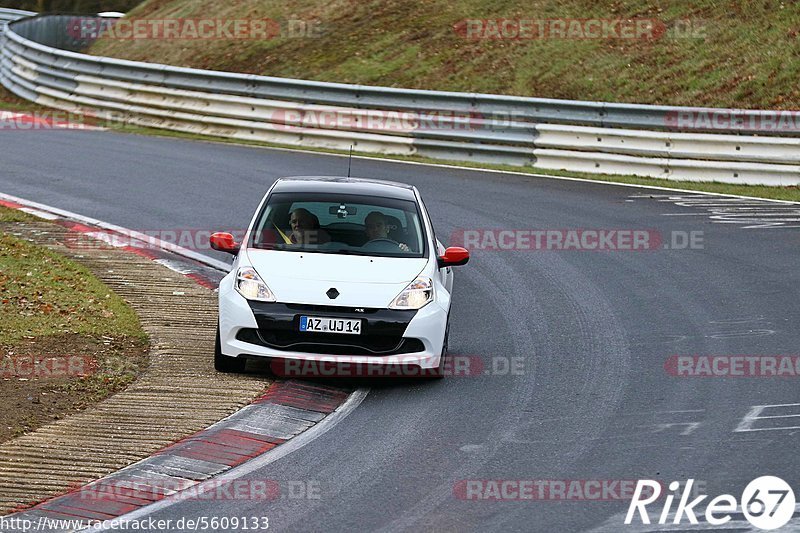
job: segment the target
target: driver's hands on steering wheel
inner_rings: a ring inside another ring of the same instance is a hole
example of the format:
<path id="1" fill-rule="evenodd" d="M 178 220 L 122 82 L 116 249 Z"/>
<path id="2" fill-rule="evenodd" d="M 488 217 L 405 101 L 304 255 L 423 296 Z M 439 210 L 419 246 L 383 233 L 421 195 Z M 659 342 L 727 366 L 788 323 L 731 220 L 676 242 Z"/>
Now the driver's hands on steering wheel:
<path id="1" fill-rule="evenodd" d="M 409 246 L 404 243 L 401 243 L 387 237 L 383 237 L 370 240 L 365 243 L 365 247 L 368 244 L 378 242 L 386 242 L 396 244 L 402 251 L 406 252 L 410 252 Z"/>

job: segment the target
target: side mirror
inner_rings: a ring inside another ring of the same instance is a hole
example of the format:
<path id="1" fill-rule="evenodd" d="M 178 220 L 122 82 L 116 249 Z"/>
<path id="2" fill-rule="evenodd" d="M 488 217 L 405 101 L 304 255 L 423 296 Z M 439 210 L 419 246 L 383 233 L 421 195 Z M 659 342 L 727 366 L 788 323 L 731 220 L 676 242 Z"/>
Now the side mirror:
<path id="1" fill-rule="evenodd" d="M 450 247 L 445 250 L 444 255 L 440 256 L 437 261 L 440 268 L 465 265 L 469 260 L 470 256 L 468 250 L 460 247 Z"/>
<path id="2" fill-rule="evenodd" d="M 239 252 L 240 245 L 235 243 L 233 235 L 229 233 L 218 232 L 212 234 L 210 238 L 210 246 L 215 250 L 229 253 L 235 255 Z"/>

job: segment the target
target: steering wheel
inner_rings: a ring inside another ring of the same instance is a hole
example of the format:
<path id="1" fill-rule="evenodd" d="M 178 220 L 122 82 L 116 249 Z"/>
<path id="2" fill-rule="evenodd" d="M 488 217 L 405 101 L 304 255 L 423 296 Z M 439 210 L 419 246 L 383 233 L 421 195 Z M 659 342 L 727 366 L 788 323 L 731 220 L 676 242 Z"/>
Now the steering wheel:
<path id="1" fill-rule="evenodd" d="M 376 243 L 381 243 L 381 242 L 394 244 L 395 245 L 399 244 L 398 242 L 388 238 L 377 238 L 379 239 L 374 239 L 367 242 L 363 245 L 365 246 L 369 244 Z"/>

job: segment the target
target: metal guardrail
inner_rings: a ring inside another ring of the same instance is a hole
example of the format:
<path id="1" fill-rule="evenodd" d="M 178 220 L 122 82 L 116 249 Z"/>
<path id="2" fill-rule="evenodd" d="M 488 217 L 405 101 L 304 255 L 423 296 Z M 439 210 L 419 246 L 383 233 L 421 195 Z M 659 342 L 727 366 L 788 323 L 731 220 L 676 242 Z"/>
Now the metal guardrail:
<path id="1" fill-rule="evenodd" d="M 36 15 L 36 13 L 28 11 L 13 9 L 0 8 L 0 36 L 4 31 L 5 27 L 7 23 L 22 18 Z"/>
<path id="2" fill-rule="evenodd" d="M 82 22 L 73 15 L 45 15 L 12 22 L 0 40 L 0 82 L 15 94 L 43 105 L 156 128 L 293 145 L 346 149 L 353 145 L 356 151 L 422 156 L 450 160 L 525 165 L 574 171 L 632 174 L 665 178 L 777 185 L 800 184 L 800 116 L 788 115 L 798 123 L 777 122 L 773 112 L 635 105 L 403 89 L 329 83 L 202 70 L 92 56 L 79 52 L 92 42 L 74 29 Z"/>
<path id="3" fill-rule="evenodd" d="M 37 13 L 30 11 L 16 9 L 6 8 L 0 8 L 0 21 L 7 22 L 19 19 L 24 17 L 28 17 L 36 15 Z"/>

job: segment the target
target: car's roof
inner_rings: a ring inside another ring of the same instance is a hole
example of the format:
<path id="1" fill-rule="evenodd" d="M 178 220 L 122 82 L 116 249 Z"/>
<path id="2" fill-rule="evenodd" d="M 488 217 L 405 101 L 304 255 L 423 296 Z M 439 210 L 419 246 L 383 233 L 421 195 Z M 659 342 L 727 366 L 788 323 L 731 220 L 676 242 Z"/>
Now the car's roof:
<path id="1" fill-rule="evenodd" d="M 414 187 L 403 183 L 363 178 L 327 176 L 298 176 L 296 177 L 285 177 L 278 179 L 272 192 L 307 192 L 338 193 L 384 197 L 411 200 L 415 200 Z"/>

